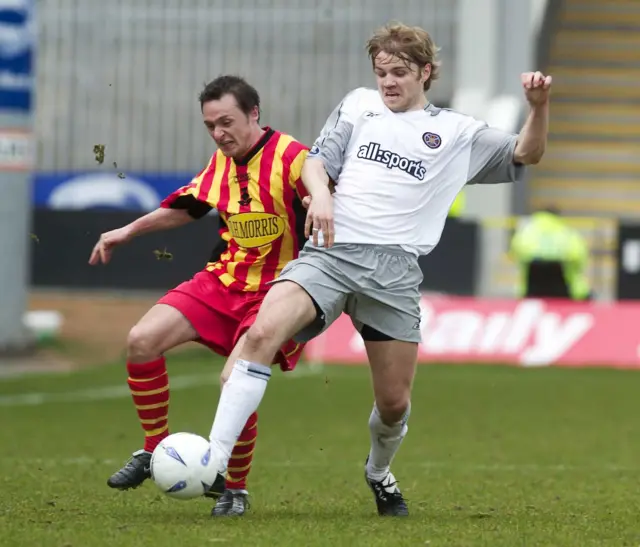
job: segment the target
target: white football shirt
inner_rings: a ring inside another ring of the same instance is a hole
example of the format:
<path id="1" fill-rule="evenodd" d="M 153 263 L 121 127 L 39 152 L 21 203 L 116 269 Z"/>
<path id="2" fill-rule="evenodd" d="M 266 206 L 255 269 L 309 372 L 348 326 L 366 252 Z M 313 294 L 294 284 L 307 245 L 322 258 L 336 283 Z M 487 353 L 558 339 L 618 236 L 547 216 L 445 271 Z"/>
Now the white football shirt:
<path id="1" fill-rule="evenodd" d="M 493 128 L 467 115 L 429 105 L 424 109 L 395 114 L 385 106 L 377 90 L 360 87 L 347 95 L 330 116 L 308 156 L 321 159 L 328 174 L 336 183 L 334 205 L 335 243 L 398 245 L 415 254 L 428 254 L 437 244 L 440 239 L 449 210 L 459 191 L 467 184 L 513 182 L 523 179 L 524 167 L 514 163 L 513 157 L 517 136 Z"/>

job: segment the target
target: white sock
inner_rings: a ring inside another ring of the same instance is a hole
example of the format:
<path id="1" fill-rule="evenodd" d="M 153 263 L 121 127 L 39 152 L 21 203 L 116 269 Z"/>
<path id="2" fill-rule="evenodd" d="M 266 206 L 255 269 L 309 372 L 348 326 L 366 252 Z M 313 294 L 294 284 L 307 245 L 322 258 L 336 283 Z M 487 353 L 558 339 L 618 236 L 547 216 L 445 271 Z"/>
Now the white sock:
<path id="1" fill-rule="evenodd" d="M 265 392 L 268 381 L 271 375 L 270 367 L 238 359 L 235 363 L 231 373 L 223 388 L 210 434 L 210 439 L 212 451 L 223 462 L 226 468 L 233 449 L 249 417 L 257 410 Z"/>
<path id="2" fill-rule="evenodd" d="M 410 413 L 410 404 L 408 407 L 401 421 L 389 426 L 383 423 L 380 417 L 377 407 L 374 405 L 369 421 L 369 426 L 371 437 L 371 447 L 366 468 L 367 476 L 374 481 L 382 481 L 389 473 L 391 463 L 401 444 L 408 431 L 407 421 Z"/>

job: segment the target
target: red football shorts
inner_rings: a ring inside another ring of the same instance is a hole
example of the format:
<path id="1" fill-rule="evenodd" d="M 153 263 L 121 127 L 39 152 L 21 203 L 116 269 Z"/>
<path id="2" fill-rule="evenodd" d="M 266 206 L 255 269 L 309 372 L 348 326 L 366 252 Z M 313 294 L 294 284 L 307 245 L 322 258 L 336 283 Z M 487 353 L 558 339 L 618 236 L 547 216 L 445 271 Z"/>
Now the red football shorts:
<path id="1" fill-rule="evenodd" d="M 192 278 L 166 293 L 157 303 L 175 307 L 187 318 L 200 337 L 197 341 L 224 357 L 229 355 L 239 339 L 254 322 L 267 291 L 257 293 L 229 290 L 216 275 L 207 271 L 200 271 Z M 291 340 L 284 345 L 275 357 L 274 363 L 278 363 L 283 371 L 289 371 L 294 369 L 303 351 L 304 344 L 298 344 Z"/>

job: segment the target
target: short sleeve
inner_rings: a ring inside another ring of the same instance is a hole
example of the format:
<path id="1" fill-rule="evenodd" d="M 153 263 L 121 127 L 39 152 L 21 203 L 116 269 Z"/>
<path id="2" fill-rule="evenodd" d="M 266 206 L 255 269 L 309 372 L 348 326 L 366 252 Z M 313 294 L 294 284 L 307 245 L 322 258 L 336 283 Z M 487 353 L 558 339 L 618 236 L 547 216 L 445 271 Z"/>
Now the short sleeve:
<path id="1" fill-rule="evenodd" d="M 345 154 L 352 134 L 355 121 L 354 110 L 355 98 L 358 90 L 354 90 L 345 96 L 337 107 L 333 111 L 327 119 L 319 135 L 309 153 L 308 158 L 320 158 L 328 175 L 333 181 L 337 181 L 343 166 Z"/>
<path id="2" fill-rule="evenodd" d="M 472 137 L 471 152 L 468 174 L 468 184 L 490 184 L 510 182 L 517 182 L 523 180 L 525 172 L 525 166 L 514 162 L 514 154 L 517 141 L 517 135 L 502 131 L 485 125 L 477 130 Z"/>
<path id="3" fill-rule="evenodd" d="M 208 214 L 212 209 L 211 205 L 207 201 L 207 192 L 203 192 L 203 182 L 212 178 L 215 170 L 216 163 L 214 154 L 205 168 L 192 179 L 190 183 L 178 189 L 170 194 L 161 202 L 160 207 L 163 208 L 182 209 L 186 210 L 192 218 L 197 219 L 201 218 Z"/>

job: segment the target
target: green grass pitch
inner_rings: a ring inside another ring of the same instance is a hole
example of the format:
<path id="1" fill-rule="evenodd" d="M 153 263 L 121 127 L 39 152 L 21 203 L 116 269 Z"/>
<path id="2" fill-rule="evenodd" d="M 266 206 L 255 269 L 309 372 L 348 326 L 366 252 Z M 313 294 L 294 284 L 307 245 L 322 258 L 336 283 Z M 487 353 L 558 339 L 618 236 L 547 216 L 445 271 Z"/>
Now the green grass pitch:
<path id="1" fill-rule="evenodd" d="M 375 514 L 373 499 L 363 480 L 363 465 L 369 446 L 367 423 L 373 399 L 366 367 L 325 367 L 318 375 L 274 375 L 260 412 L 259 436 L 250 483 L 252 510 L 243 520 L 213 520 L 209 515 L 211 503 L 205 499 L 183 502 L 166 499 L 150 481 L 134 492 L 115 492 L 106 487 L 106 479 L 140 444 L 141 432 L 126 390 L 124 367 L 120 364 L 64 375 L 0 380 L 0 546 L 58 547 L 199 545 L 222 544 L 277 547 L 336 546 L 572 546 L 640 546 L 640 494 L 638 486 L 640 443 L 640 373 L 631 371 L 539 369 L 478 366 L 420 366 L 416 379 L 409 433 L 392 467 L 410 504 L 411 516 L 404 520 L 382 519 Z M 217 377 L 221 364 L 198 352 L 172 356 L 168 365 L 176 387 L 171 396 L 171 430 L 191 430 L 207 436 L 218 397 Z"/>

